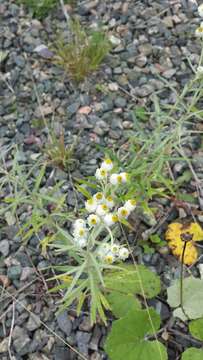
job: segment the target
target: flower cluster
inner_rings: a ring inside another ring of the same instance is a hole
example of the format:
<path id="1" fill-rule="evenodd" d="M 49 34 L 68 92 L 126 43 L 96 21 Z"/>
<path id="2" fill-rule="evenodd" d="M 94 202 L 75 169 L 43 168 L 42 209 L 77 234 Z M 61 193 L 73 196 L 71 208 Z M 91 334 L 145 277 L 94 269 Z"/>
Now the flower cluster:
<path id="1" fill-rule="evenodd" d="M 103 222 L 106 226 L 110 227 L 120 220 L 123 219 L 127 219 L 131 212 L 135 209 L 136 205 L 136 201 L 133 199 L 131 199 L 125 202 L 124 206 L 120 207 L 116 210 L 116 208 L 114 208 L 114 201 L 112 197 L 110 196 L 105 197 L 102 193 L 98 192 L 92 198 L 88 199 L 85 203 L 85 207 L 88 213 L 92 213 L 91 214 L 88 218 L 88 222 L 90 226 L 94 226 L 101 222 Z"/>
<path id="2" fill-rule="evenodd" d="M 129 252 L 127 248 L 119 245 L 117 244 L 113 244 L 103 243 L 98 249 L 98 255 L 101 260 L 108 264 L 111 264 L 118 260 L 126 260 L 129 256 Z"/>
<path id="3" fill-rule="evenodd" d="M 114 166 L 111 159 L 107 159 L 102 162 L 100 167 L 96 170 L 95 177 L 100 182 L 100 186 L 102 190 L 96 193 L 85 202 L 85 209 L 88 214 L 85 220 L 81 219 L 76 220 L 73 225 L 73 240 L 80 248 L 87 247 L 88 241 L 94 237 L 94 228 L 101 226 L 101 230 L 107 229 L 110 234 L 112 235 L 110 228 L 118 222 L 128 218 L 131 212 L 135 209 L 136 205 L 135 199 L 128 199 L 122 206 L 118 207 L 118 198 L 116 194 L 120 187 L 128 181 L 128 175 L 126 172 L 114 173 L 113 170 Z M 119 260 L 126 260 L 129 256 L 129 252 L 127 248 L 114 243 L 113 236 L 111 236 L 111 242 L 109 245 L 105 240 L 105 243 L 100 245 L 96 250 L 97 255 L 104 263 L 111 264 Z"/>
<path id="4" fill-rule="evenodd" d="M 112 173 L 111 175 L 111 172 L 113 168 L 113 162 L 110 160 L 112 159 L 105 159 L 102 163 L 100 168 L 97 169 L 95 175 L 96 179 L 100 181 L 106 181 L 109 176 L 109 180 L 112 185 L 117 185 L 126 183 L 128 179 L 128 175 L 126 172 L 116 173 Z"/>
<path id="5" fill-rule="evenodd" d="M 136 208 L 136 202 L 133 198 L 125 202 L 124 206 L 120 207 L 116 209 L 114 208 L 115 204 L 113 197 L 110 195 L 106 196 L 105 191 L 103 192 L 98 192 L 85 202 L 85 207 L 88 213 L 91 213 L 92 218 L 97 216 L 97 221 L 95 224 L 91 224 L 92 226 L 96 225 L 98 221 L 100 222 L 102 221 L 105 225 L 109 227 L 113 225 L 118 221 L 122 219 L 127 219 L 131 212 Z M 107 159 L 102 162 L 101 167 L 97 169 L 95 175 L 96 179 L 102 182 L 105 181 L 107 186 L 109 179 L 109 185 L 120 185 L 126 183 L 128 179 L 128 175 L 126 172 L 116 173 L 111 173 L 113 167 L 113 163 L 111 159 Z"/>
<path id="6" fill-rule="evenodd" d="M 203 38 L 203 22 L 201 22 L 200 26 L 196 29 L 195 34 L 197 37 L 202 38 Z M 198 8 L 198 12 L 200 17 L 203 18 L 203 4 L 201 4 Z"/>

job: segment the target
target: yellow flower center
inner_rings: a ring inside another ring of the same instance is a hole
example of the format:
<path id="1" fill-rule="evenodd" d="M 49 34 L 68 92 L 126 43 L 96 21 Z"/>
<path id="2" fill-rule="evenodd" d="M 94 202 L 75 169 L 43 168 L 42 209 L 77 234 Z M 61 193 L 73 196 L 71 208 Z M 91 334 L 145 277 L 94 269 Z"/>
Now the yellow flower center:
<path id="1" fill-rule="evenodd" d="M 97 223 L 96 218 L 92 218 L 91 220 L 91 224 L 95 225 Z"/>
<path id="2" fill-rule="evenodd" d="M 128 211 L 126 209 L 122 209 L 121 212 L 122 217 L 123 216 L 127 216 L 128 215 Z"/>
<path id="3" fill-rule="evenodd" d="M 108 202 L 113 202 L 113 198 L 110 196 L 109 196 L 106 198 Z"/>
<path id="4" fill-rule="evenodd" d="M 101 170 L 100 174 L 101 172 L 101 176 L 106 176 L 106 170 L 102 169 Z"/>
<path id="5" fill-rule="evenodd" d="M 198 32 L 202 33 L 203 31 L 203 27 L 200 27 L 196 30 L 198 30 Z"/>
<path id="6" fill-rule="evenodd" d="M 131 199 L 130 202 L 131 205 L 134 206 L 135 206 L 137 202 L 136 201 L 135 199 Z"/>
<path id="7" fill-rule="evenodd" d="M 112 215 L 112 220 L 113 222 L 117 222 L 118 220 L 118 216 L 116 215 Z"/>
<path id="8" fill-rule="evenodd" d="M 80 229 L 79 231 L 79 235 L 82 236 L 84 235 L 85 231 L 84 229 Z"/>
<path id="9" fill-rule="evenodd" d="M 103 204 L 102 207 L 103 210 L 106 211 L 108 210 L 108 208 L 106 204 Z"/>
<path id="10" fill-rule="evenodd" d="M 105 262 L 109 264 L 111 264 L 113 261 L 113 257 L 111 255 L 107 255 L 105 258 Z"/>
<path id="11" fill-rule="evenodd" d="M 92 205 L 94 202 L 93 198 L 91 198 L 87 200 L 87 203 L 90 205 Z"/>
<path id="12" fill-rule="evenodd" d="M 118 183 L 121 183 L 122 181 L 122 176 L 120 175 L 118 175 L 117 178 Z"/>
<path id="13" fill-rule="evenodd" d="M 101 200 L 103 198 L 103 194 L 100 192 L 101 193 L 97 193 L 95 196 L 97 200 Z"/>
<path id="14" fill-rule="evenodd" d="M 105 159 L 104 162 L 109 165 L 113 164 L 112 163 L 111 159 L 107 158 L 109 159 Z"/>

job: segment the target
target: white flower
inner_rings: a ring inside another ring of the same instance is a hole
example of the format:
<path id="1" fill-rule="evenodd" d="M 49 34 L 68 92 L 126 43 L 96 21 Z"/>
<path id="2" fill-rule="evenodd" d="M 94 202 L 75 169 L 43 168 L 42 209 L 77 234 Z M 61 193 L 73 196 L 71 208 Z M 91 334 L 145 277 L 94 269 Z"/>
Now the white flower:
<path id="1" fill-rule="evenodd" d="M 118 220 L 118 216 L 112 213 L 109 213 L 105 215 L 103 219 L 104 223 L 109 227 L 115 224 Z"/>
<path id="2" fill-rule="evenodd" d="M 85 228 L 86 227 L 86 223 L 83 219 L 79 218 L 80 219 L 75 220 L 73 224 L 73 228 L 75 229 L 79 227 L 84 227 Z"/>
<path id="3" fill-rule="evenodd" d="M 119 254 L 119 258 L 122 260 L 126 260 L 129 256 L 129 252 L 127 248 L 123 247 L 121 249 L 120 247 Z"/>
<path id="4" fill-rule="evenodd" d="M 197 69 L 196 73 L 198 74 L 196 75 L 202 76 L 203 74 L 203 66 L 199 66 Z"/>
<path id="5" fill-rule="evenodd" d="M 97 207 L 97 202 L 93 199 L 95 198 L 92 198 L 88 199 L 85 203 L 85 207 L 86 209 L 89 213 L 94 212 L 95 212 L 95 211 Z"/>
<path id="6" fill-rule="evenodd" d="M 103 169 L 107 171 L 107 172 L 112 170 L 113 166 L 113 161 L 112 163 L 111 159 L 106 159 L 102 162 L 101 167 L 101 169 Z"/>
<path id="7" fill-rule="evenodd" d="M 100 216 L 104 216 L 108 211 L 109 210 L 107 205 L 105 204 L 102 204 L 98 205 L 96 210 L 96 214 Z"/>
<path id="8" fill-rule="evenodd" d="M 90 215 L 89 215 L 87 219 L 88 223 L 88 225 L 91 226 L 89 227 L 94 226 L 100 223 L 100 219 L 96 214 L 92 214 Z"/>
<path id="9" fill-rule="evenodd" d="M 195 31 L 195 35 L 200 38 L 203 38 L 203 22 L 201 22 L 201 24 Z"/>
<path id="10" fill-rule="evenodd" d="M 75 239 L 78 246 L 82 248 L 86 246 L 87 244 L 87 239 L 85 238 L 81 238 L 79 239 Z"/>
<path id="11" fill-rule="evenodd" d="M 127 201 L 126 202 L 124 206 L 129 212 L 133 211 L 136 207 L 136 200 L 132 199 L 131 199 Z"/>
<path id="12" fill-rule="evenodd" d="M 112 197 L 110 196 L 109 196 L 105 198 L 105 203 L 108 207 L 110 209 L 114 206 L 114 202 Z"/>
<path id="13" fill-rule="evenodd" d="M 99 168 L 96 170 L 95 176 L 97 180 L 105 180 L 107 177 L 107 171 L 105 169 Z"/>
<path id="14" fill-rule="evenodd" d="M 116 174 L 112 174 L 110 177 L 110 182 L 112 185 L 116 185 L 124 183 L 126 183 L 128 179 L 128 174 L 125 172 L 121 172 L 123 173 Z"/>
<path id="15" fill-rule="evenodd" d="M 124 218 L 126 219 L 130 214 L 129 210 L 127 208 L 123 206 L 123 207 L 118 208 L 117 212 L 118 216 L 120 219 Z"/>
<path id="16" fill-rule="evenodd" d="M 203 17 L 203 4 L 201 4 L 198 8 L 198 12 L 200 17 Z"/>
<path id="17" fill-rule="evenodd" d="M 128 179 L 128 174 L 125 172 L 123 172 L 118 175 L 121 176 L 122 181 L 120 182 L 125 183 L 126 183 Z"/>
<path id="18" fill-rule="evenodd" d="M 122 183 L 122 177 L 118 174 L 115 173 L 111 175 L 110 178 L 110 183 L 113 185 L 117 185 Z"/>
<path id="19" fill-rule="evenodd" d="M 101 244 L 97 251 L 98 252 L 98 256 L 101 258 L 105 258 L 104 257 L 110 250 L 110 245 L 107 243 L 103 243 L 105 244 Z"/>
<path id="20" fill-rule="evenodd" d="M 82 227 L 78 227 L 74 229 L 73 234 L 74 237 L 79 239 L 80 238 L 87 238 L 88 234 L 88 232 L 86 228 Z"/>
<path id="21" fill-rule="evenodd" d="M 102 192 L 96 192 L 98 193 L 94 194 L 93 198 L 97 203 L 98 204 L 102 203 L 102 202 L 104 198 L 104 196 Z"/>
<path id="22" fill-rule="evenodd" d="M 119 254 L 120 246 L 116 244 L 113 244 L 111 247 L 110 251 L 111 249 L 111 251 L 114 255 L 118 255 Z"/>

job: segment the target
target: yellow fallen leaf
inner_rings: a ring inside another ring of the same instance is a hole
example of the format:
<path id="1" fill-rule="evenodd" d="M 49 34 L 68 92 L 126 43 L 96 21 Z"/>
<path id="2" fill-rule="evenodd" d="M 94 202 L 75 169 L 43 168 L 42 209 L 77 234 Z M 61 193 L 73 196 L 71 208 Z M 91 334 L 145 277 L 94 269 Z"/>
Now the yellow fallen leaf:
<path id="1" fill-rule="evenodd" d="M 191 240 L 196 241 L 203 241 L 203 230 L 199 224 L 197 223 L 191 223 L 188 230 L 187 231 L 191 234 L 193 235 L 193 239 Z"/>
<path id="2" fill-rule="evenodd" d="M 198 256 L 198 252 L 194 244 L 194 241 L 199 241 L 203 240 L 203 230 L 199 224 L 195 223 L 191 223 L 186 225 L 179 223 L 173 223 L 169 225 L 165 235 L 166 240 L 168 241 L 168 245 L 174 255 L 178 257 L 181 262 L 185 241 L 183 240 L 188 234 L 191 235 L 191 240 L 187 241 L 183 260 L 184 264 L 188 265 L 192 265 L 197 260 Z"/>

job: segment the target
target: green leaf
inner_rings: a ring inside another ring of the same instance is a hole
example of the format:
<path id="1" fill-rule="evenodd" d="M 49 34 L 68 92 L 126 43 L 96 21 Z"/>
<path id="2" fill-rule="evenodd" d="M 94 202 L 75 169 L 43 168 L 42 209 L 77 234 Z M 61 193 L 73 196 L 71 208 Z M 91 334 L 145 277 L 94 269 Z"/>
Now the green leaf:
<path id="1" fill-rule="evenodd" d="M 77 184 L 75 185 L 77 189 L 81 194 L 82 192 L 82 196 L 83 194 L 85 198 L 90 199 L 92 196 L 90 192 L 84 187 Z"/>
<path id="2" fill-rule="evenodd" d="M 156 250 L 147 244 L 146 245 L 146 241 L 142 241 L 144 242 L 140 242 L 140 246 L 141 245 L 143 249 L 145 254 L 153 254 L 155 251 Z"/>
<path id="3" fill-rule="evenodd" d="M 124 294 L 131 294 L 133 295 L 138 294 L 143 295 L 142 288 L 143 288 L 146 297 L 151 298 L 157 295 L 160 291 L 160 280 L 158 276 L 154 273 L 149 270 L 143 265 L 136 266 L 132 265 L 121 265 L 123 270 L 120 271 L 116 270 L 108 271 L 104 277 L 104 281 L 107 289 L 110 290 L 118 291 Z"/>
<path id="4" fill-rule="evenodd" d="M 203 318 L 199 318 L 201 319 L 194 320 L 190 322 L 189 327 L 190 332 L 192 336 L 202 341 L 203 341 Z"/>
<path id="5" fill-rule="evenodd" d="M 147 113 L 144 107 L 140 106 L 138 107 L 136 107 L 134 111 L 135 116 L 140 120 L 142 121 L 146 121 L 148 118 Z"/>
<path id="6" fill-rule="evenodd" d="M 109 303 L 111 307 L 111 310 L 116 317 L 118 318 L 126 316 L 129 311 L 135 311 L 142 308 L 141 307 L 140 303 L 134 296 L 130 294 L 123 294 L 116 291 L 113 291 L 106 296 Z"/>
<path id="7" fill-rule="evenodd" d="M 192 277 L 185 278 L 183 282 L 183 306 L 185 314 L 187 315 L 189 319 L 197 319 L 203 317 L 203 309 L 202 305 L 203 301 L 203 281 L 199 279 Z M 168 298 L 168 302 L 171 307 L 176 308 L 174 312 L 174 316 L 176 316 L 184 320 L 186 319 L 180 307 L 180 280 L 176 280 L 172 286 L 167 289 Z"/>
<path id="8" fill-rule="evenodd" d="M 152 243 L 159 244 L 161 242 L 161 238 L 156 234 L 150 236 L 150 240 Z"/>
<path id="9" fill-rule="evenodd" d="M 192 176 L 191 172 L 190 170 L 186 170 L 185 172 L 184 170 L 184 173 L 176 179 L 176 185 L 179 186 L 186 182 L 189 182 L 191 180 Z"/>
<path id="10" fill-rule="evenodd" d="M 166 351 L 164 347 L 160 342 L 156 341 L 149 341 L 144 338 L 155 333 L 153 332 L 158 330 L 160 325 L 160 318 L 158 314 L 151 308 L 147 310 L 143 310 L 131 311 L 124 317 L 118 320 L 113 323 L 111 332 L 106 341 L 105 346 L 105 350 L 109 356 L 111 360 L 147 360 L 151 359 L 156 360 L 167 360 L 167 356 Z M 151 320 L 153 324 L 153 328 L 152 330 Z"/>
<path id="11" fill-rule="evenodd" d="M 192 348 L 187 349 L 182 355 L 181 360 L 202 360 L 203 358 L 203 350 L 201 349 L 199 349 L 191 347 Z"/>
<path id="12" fill-rule="evenodd" d="M 183 193 L 179 193 L 177 196 L 178 199 L 181 200 L 194 204 L 195 203 L 197 203 L 197 200 L 194 195 Z"/>

